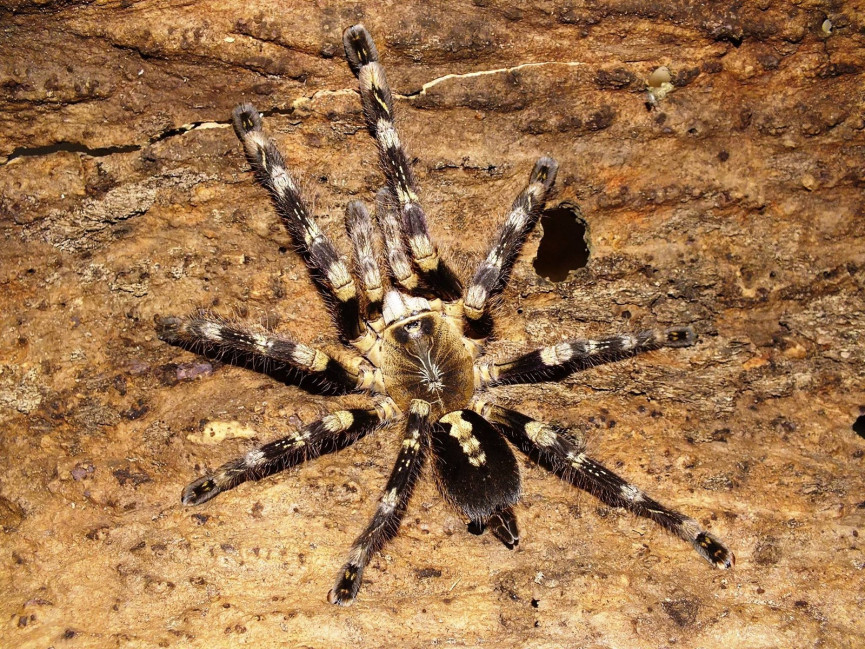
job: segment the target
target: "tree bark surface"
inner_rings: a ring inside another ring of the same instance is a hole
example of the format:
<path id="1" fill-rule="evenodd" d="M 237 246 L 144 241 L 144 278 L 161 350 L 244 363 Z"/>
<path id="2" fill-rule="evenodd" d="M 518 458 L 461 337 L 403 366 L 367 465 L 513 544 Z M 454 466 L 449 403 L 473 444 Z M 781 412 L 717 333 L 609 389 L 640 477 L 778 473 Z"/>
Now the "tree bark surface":
<path id="1" fill-rule="evenodd" d="M 398 2 L 32 2 L 5 0 L 0 19 L 0 632 L 7 647 L 293 646 L 298 647 L 855 647 L 865 635 L 865 476 L 865 27 L 863 2 L 796 1 Z M 401 136 L 412 154 L 434 236 L 467 278 L 539 155 L 550 154 L 561 164 L 554 205 L 577 206 L 588 227 L 589 263 L 556 283 L 539 276 L 532 265 L 543 228 L 532 234 L 505 293 L 490 354 L 501 358 L 559 340 L 690 324 L 700 336 L 695 347 L 660 351 L 586 371 L 562 382 L 499 389 L 498 403 L 588 433 L 591 454 L 659 499 L 693 516 L 730 545 L 739 560 L 732 571 L 717 571 L 652 522 L 608 506 L 522 458 L 521 545 L 511 552 L 489 535 L 473 536 L 424 474 L 398 536 L 373 560 L 354 608 L 331 607 L 325 599 L 352 541 L 368 522 L 397 452 L 400 430 L 381 430 L 348 448 L 191 508 L 179 503 L 183 486 L 207 470 L 362 396 L 328 398 L 218 359 L 206 359 L 157 340 L 152 319 L 202 307 L 325 347 L 336 340 L 326 309 L 244 157 L 228 120 L 235 104 L 252 101 L 311 197 L 323 228 L 347 251 L 342 209 L 350 199 L 370 202 L 383 180 L 341 45 L 342 28 L 360 21 L 373 33 L 395 94 Z M 670 92 L 649 102 L 647 79 L 661 65 L 670 70 Z"/>

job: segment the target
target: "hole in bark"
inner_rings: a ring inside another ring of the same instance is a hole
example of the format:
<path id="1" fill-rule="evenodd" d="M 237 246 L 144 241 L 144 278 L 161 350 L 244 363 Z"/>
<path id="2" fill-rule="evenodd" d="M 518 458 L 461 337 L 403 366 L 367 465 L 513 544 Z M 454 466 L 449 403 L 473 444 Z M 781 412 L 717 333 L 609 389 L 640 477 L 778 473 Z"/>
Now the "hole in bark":
<path id="1" fill-rule="evenodd" d="M 541 223 L 544 233 L 533 265 L 537 274 L 554 282 L 560 282 L 566 279 L 570 271 L 587 266 L 589 256 L 589 250 L 586 240 L 586 223 L 581 217 L 578 207 L 571 205 L 561 205 L 544 211 L 541 217 Z"/>
<path id="2" fill-rule="evenodd" d="M 853 431 L 857 433 L 861 437 L 865 438 L 865 414 L 858 417 L 852 426 Z"/>

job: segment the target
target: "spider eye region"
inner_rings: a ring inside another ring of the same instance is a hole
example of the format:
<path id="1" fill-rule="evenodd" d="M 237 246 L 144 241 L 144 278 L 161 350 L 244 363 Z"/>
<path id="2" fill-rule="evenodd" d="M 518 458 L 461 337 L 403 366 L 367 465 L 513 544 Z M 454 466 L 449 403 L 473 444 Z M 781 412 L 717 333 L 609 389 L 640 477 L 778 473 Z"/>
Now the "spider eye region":
<path id="1" fill-rule="evenodd" d="M 407 345 L 412 341 L 418 341 L 424 338 L 430 338 L 435 334 L 436 328 L 436 318 L 431 315 L 426 315 L 408 321 L 404 324 L 393 327 L 393 337 L 395 341 L 402 345 Z M 432 341 L 428 341 L 428 345 L 433 345 Z"/>

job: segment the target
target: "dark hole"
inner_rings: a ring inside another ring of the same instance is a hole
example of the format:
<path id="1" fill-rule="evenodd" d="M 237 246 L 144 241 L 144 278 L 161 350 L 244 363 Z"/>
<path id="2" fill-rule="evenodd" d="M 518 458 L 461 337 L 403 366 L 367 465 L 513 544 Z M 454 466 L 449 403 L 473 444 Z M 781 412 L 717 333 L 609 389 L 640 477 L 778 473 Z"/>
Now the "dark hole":
<path id="1" fill-rule="evenodd" d="M 538 608 L 539 606 L 539 600 L 533 598 L 531 601 L 531 606 L 535 608 Z"/>
<path id="2" fill-rule="evenodd" d="M 542 212 L 541 223 L 544 233 L 533 265 L 537 274 L 554 282 L 564 281 L 570 271 L 587 266 L 589 251 L 585 238 L 586 226 L 580 215 L 579 209 L 575 206 L 560 206 Z"/>
<path id="3" fill-rule="evenodd" d="M 859 416 L 853 424 L 852 429 L 861 437 L 865 438 L 865 414 Z"/>

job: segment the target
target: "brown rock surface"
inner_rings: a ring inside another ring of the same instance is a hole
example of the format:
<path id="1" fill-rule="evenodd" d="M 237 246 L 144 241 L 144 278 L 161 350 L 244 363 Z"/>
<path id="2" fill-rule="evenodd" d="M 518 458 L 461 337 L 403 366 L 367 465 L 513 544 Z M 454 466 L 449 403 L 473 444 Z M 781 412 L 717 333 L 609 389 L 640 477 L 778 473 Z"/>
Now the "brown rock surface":
<path id="1" fill-rule="evenodd" d="M 851 427 L 865 411 L 865 200 L 865 5 L 861 2 L 498 2 L 453 3 L 143 2 L 89 3 L 6 1 L 0 12 L 0 515 L 0 643 L 5 647 L 293 646 L 298 647 L 854 647 L 865 637 L 864 442 Z M 315 196 L 321 222 L 345 246 L 341 208 L 354 197 L 369 201 L 382 181 L 339 41 L 343 27 L 362 20 L 374 34 L 396 93 L 402 134 L 412 150 L 435 235 L 457 260 L 475 261 L 539 153 L 552 153 L 560 162 L 558 202 L 577 203 L 589 225 L 590 263 L 558 284 L 537 277 L 531 264 L 541 233 L 534 235 L 516 268 L 493 353 L 505 354 L 561 339 L 690 322 L 701 336 L 695 348 L 658 352 L 583 373 L 563 383 L 501 389 L 501 400 L 534 416 L 590 430 L 592 453 L 660 499 L 692 514 L 731 544 L 739 559 L 734 571 L 718 572 L 652 523 L 606 506 L 521 459 L 526 495 L 518 510 L 524 539 L 513 553 L 489 537 L 472 537 L 426 479 L 415 494 L 400 535 L 371 565 L 358 603 L 348 610 L 324 602 L 346 550 L 371 513 L 396 451 L 397 431 L 382 431 L 339 453 L 263 481 L 244 485 L 197 509 L 180 506 L 180 489 L 198 474 L 351 398 L 327 399 L 241 368 L 206 360 L 157 340 L 152 316 L 184 313 L 200 306 L 270 324 L 314 344 L 333 340 L 324 308 L 260 188 L 255 185 L 227 119 L 236 102 L 251 100 Z M 670 69 L 673 90 L 648 111 L 645 79 L 662 64 Z"/>

